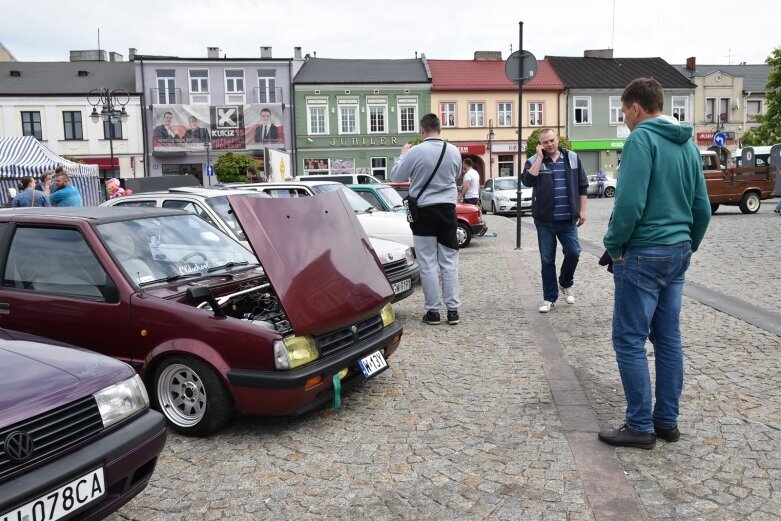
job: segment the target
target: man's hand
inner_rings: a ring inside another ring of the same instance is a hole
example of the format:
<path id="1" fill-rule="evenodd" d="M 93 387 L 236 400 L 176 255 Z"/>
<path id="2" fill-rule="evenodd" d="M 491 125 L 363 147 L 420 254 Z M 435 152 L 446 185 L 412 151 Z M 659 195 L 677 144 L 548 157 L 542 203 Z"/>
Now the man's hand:
<path id="1" fill-rule="evenodd" d="M 409 151 L 411 147 L 412 146 L 408 143 L 405 143 L 401 149 L 401 153 L 403 154 Z"/>
<path id="2" fill-rule="evenodd" d="M 585 211 L 581 211 L 578 218 L 577 223 L 577 227 L 579 227 L 584 224 L 586 220 Z"/>

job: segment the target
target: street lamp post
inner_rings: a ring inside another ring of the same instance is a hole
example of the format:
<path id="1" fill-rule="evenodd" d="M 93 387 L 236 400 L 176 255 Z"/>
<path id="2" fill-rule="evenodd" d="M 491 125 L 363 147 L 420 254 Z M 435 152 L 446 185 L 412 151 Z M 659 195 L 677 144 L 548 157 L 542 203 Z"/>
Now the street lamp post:
<path id="1" fill-rule="evenodd" d="M 125 108 L 129 101 L 129 95 L 127 91 L 123 89 L 117 89 L 111 90 L 107 88 L 91 90 L 88 95 L 88 101 L 93 108 L 90 117 L 93 123 L 97 123 L 102 120 L 105 123 L 109 123 L 109 128 L 108 137 L 110 145 L 110 161 L 112 177 L 114 170 L 114 161 L 113 140 L 115 136 L 114 125 L 120 122 L 125 123 L 128 118 L 128 114 Z M 101 112 L 97 111 L 96 106 L 101 106 Z"/>
<path id="2" fill-rule="evenodd" d="M 492 141 L 495 135 L 493 128 L 493 124 L 492 119 L 489 119 L 489 123 L 488 142 L 489 167 L 489 179 L 493 178 L 492 171 L 493 156 L 492 155 Z"/>
<path id="3" fill-rule="evenodd" d="M 203 143 L 206 153 L 206 157 L 207 167 L 206 171 L 207 179 L 207 185 L 209 186 L 212 184 L 211 179 L 212 175 L 211 168 L 211 161 L 210 156 L 211 142 L 207 141 Z"/>

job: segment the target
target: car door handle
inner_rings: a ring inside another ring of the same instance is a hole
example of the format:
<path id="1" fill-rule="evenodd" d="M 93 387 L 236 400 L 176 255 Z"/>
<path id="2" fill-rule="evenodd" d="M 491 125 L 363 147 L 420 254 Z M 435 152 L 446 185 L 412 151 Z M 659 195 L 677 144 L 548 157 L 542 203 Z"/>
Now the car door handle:
<path id="1" fill-rule="evenodd" d="M 0 302 L 0 314 L 9 314 L 11 306 L 10 303 L 4 302 Z"/>

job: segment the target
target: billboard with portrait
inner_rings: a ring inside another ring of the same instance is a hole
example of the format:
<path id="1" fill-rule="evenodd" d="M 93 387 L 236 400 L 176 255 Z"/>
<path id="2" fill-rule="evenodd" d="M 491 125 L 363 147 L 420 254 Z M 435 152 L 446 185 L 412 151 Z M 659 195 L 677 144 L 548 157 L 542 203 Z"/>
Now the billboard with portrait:
<path id="1" fill-rule="evenodd" d="M 195 105 L 154 105 L 153 110 L 153 119 L 152 142 L 154 151 L 202 151 L 205 142 L 210 142 L 212 150 L 256 150 L 269 147 L 284 149 L 285 139 L 281 104 Z"/>

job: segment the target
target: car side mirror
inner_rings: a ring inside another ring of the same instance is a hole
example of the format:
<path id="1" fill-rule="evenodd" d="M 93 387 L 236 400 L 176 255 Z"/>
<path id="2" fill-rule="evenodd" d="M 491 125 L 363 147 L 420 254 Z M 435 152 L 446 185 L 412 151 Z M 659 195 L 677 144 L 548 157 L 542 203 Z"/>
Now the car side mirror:
<path id="1" fill-rule="evenodd" d="M 199 304 L 203 302 L 207 302 L 213 310 L 215 317 L 222 318 L 226 318 L 227 316 L 217 302 L 209 288 L 204 286 L 190 286 L 186 292 L 186 298 L 189 304 Z"/>
<path id="2" fill-rule="evenodd" d="M 115 283 L 111 279 L 107 277 L 107 281 L 106 285 L 101 288 L 101 292 L 104 298 L 105 302 L 110 303 L 117 303 L 120 301 L 120 297 L 119 290 Z"/>

